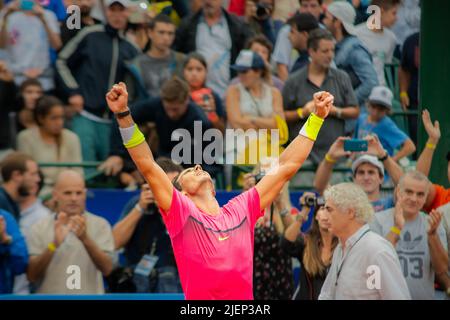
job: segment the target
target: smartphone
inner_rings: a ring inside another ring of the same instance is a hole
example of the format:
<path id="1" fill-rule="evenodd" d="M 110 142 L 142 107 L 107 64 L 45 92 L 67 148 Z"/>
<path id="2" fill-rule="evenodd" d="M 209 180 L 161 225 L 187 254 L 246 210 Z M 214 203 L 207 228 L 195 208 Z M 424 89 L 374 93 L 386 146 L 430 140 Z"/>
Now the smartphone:
<path id="1" fill-rule="evenodd" d="M 368 141 L 363 139 L 351 139 L 349 140 L 345 140 L 344 143 L 344 151 L 357 152 L 366 152 L 368 149 Z"/>
<path id="2" fill-rule="evenodd" d="M 35 2 L 31 0 L 21 0 L 20 5 L 20 10 L 27 11 L 31 11 L 33 9 Z"/>

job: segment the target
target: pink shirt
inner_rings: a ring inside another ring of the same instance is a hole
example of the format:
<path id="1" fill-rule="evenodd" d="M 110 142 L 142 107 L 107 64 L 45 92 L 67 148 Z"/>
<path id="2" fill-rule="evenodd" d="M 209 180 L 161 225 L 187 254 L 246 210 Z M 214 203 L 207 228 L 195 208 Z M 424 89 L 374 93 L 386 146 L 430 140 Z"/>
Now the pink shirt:
<path id="1" fill-rule="evenodd" d="M 160 210 L 170 236 L 185 297 L 189 300 L 208 300 L 212 299 L 227 300 L 253 300 L 253 286 L 252 282 L 253 274 L 254 228 L 257 219 L 263 215 L 264 211 L 260 209 L 260 199 L 257 190 L 253 188 L 232 199 L 220 209 L 220 213 L 214 217 L 202 211 L 187 197 L 174 188 L 171 206 L 168 212 Z"/>

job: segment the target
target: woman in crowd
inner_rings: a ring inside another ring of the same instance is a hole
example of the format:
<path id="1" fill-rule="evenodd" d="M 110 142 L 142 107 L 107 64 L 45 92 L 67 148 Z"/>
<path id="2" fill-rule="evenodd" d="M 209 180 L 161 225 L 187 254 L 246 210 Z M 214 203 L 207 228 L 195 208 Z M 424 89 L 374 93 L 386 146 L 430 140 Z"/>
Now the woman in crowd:
<path id="1" fill-rule="evenodd" d="M 303 208 L 286 230 L 280 244 L 283 250 L 290 255 L 298 259 L 300 263 L 300 270 L 299 283 L 295 291 L 293 298 L 295 300 L 317 300 L 329 269 L 334 250 L 338 242 L 336 238 L 328 231 L 329 223 L 324 207 L 321 203 L 316 204 L 313 208 L 315 212 L 311 228 L 306 234 L 301 234 L 301 227 L 307 218 L 311 207 L 306 201 L 307 197 L 315 197 L 314 193 L 305 192 L 300 199 Z"/>
<path id="2" fill-rule="evenodd" d="M 34 79 L 29 79 L 24 81 L 21 85 L 19 89 L 18 109 L 17 120 L 17 132 L 36 126 L 34 115 L 34 109 L 35 109 L 37 100 L 43 95 L 43 88 L 41 84 L 38 80 Z"/>
<path id="3" fill-rule="evenodd" d="M 183 67 L 184 78 L 190 87 L 190 96 L 193 101 L 201 107 L 214 127 L 224 132 L 225 126 L 225 114 L 222 102 L 218 94 L 206 86 L 207 68 L 207 64 L 205 59 L 201 54 L 193 52 L 187 56 Z"/>
<path id="4" fill-rule="evenodd" d="M 284 121 L 282 101 L 282 97 L 279 90 L 267 84 L 266 82 L 268 71 L 266 64 L 260 55 L 250 50 L 243 50 L 239 55 L 233 68 L 238 72 L 240 81 L 239 83 L 229 86 L 226 95 L 226 108 L 227 112 L 228 126 L 233 129 L 253 130 L 267 129 L 267 137 L 262 137 L 261 133 L 257 138 L 249 142 L 243 150 L 239 146 L 226 146 L 226 151 L 227 157 L 235 156 L 238 164 L 256 164 L 262 156 L 278 156 L 271 152 L 275 150 L 271 146 L 269 131 L 271 129 L 280 129 L 280 141 L 281 139 L 283 128 Z M 253 146 L 258 146 L 258 151 L 253 150 Z M 227 179 L 231 176 L 228 168 Z M 267 150 L 261 150 L 261 148 L 267 148 Z"/>
<path id="5" fill-rule="evenodd" d="M 69 130 L 64 128 L 64 108 L 62 102 L 54 96 L 43 96 L 38 100 L 34 109 L 34 117 L 37 127 L 31 127 L 19 133 L 18 138 L 18 150 L 30 155 L 38 162 L 69 162 L 80 163 L 82 160 L 80 142 L 78 136 Z M 49 192 L 54 183 L 59 172 L 66 168 L 50 168 L 41 168 L 44 175 L 44 187 L 40 194 L 45 194 Z"/>
<path id="6" fill-rule="evenodd" d="M 246 49 L 253 51 L 259 54 L 264 61 L 268 70 L 271 71 L 271 63 L 270 65 L 272 50 L 273 52 L 273 45 L 265 36 L 260 34 L 252 37 L 248 40 L 246 45 Z M 284 86 L 284 82 L 276 76 L 269 72 L 268 72 L 265 79 L 269 85 L 273 86 L 281 92 Z M 236 84 L 240 82 L 239 77 L 235 77 L 231 82 L 231 84 Z"/>

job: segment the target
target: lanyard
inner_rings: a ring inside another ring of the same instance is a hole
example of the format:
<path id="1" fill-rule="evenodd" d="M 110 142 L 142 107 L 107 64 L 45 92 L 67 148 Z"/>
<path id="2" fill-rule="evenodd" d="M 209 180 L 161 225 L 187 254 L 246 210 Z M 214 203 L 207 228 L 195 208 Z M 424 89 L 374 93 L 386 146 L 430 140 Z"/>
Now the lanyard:
<path id="1" fill-rule="evenodd" d="M 353 249 L 353 248 L 370 230 L 371 229 L 367 230 L 366 230 L 355 242 L 349 249 L 346 256 L 345 256 L 338 269 L 337 272 L 335 284 L 335 286 L 337 286 L 339 277 L 346 259 L 350 253 L 351 249 Z"/>

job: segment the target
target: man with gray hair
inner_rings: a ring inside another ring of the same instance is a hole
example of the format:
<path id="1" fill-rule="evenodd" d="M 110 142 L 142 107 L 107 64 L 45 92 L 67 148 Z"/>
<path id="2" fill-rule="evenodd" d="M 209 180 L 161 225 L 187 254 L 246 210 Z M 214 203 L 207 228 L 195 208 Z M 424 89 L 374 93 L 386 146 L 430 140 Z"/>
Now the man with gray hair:
<path id="1" fill-rule="evenodd" d="M 340 240 L 334 252 L 330 269 L 319 296 L 320 300 L 351 300 L 358 299 L 368 300 L 395 299 L 411 299 L 405 279 L 403 278 L 397 254 L 389 242 L 370 230 L 368 224 L 375 212 L 365 192 L 357 185 L 353 183 L 342 183 L 333 186 L 326 190 L 324 195 L 326 200 L 325 211 L 329 215 L 330 231 Z"/>
<path id="2" fill-rule="evenodd" d="M 371 226 L 372 230 L 390 241 L 396 250 L 402 265 L 403 273 L 413 299 L 433 299 L 435 295 L 434 284 L 435 277 L 447 272 L 448 265 L 447 242 L 445 232 L 441 224 L 442 214 L 433 209 L 428 216 L 421 210 L 425 203 L 431 184 L 425 175 L 417 171 L 411 171 L 404 174 L 400 179 L 396 192 L 397 201 L 395 207 L 384 211 L 378 212 Z"/>

